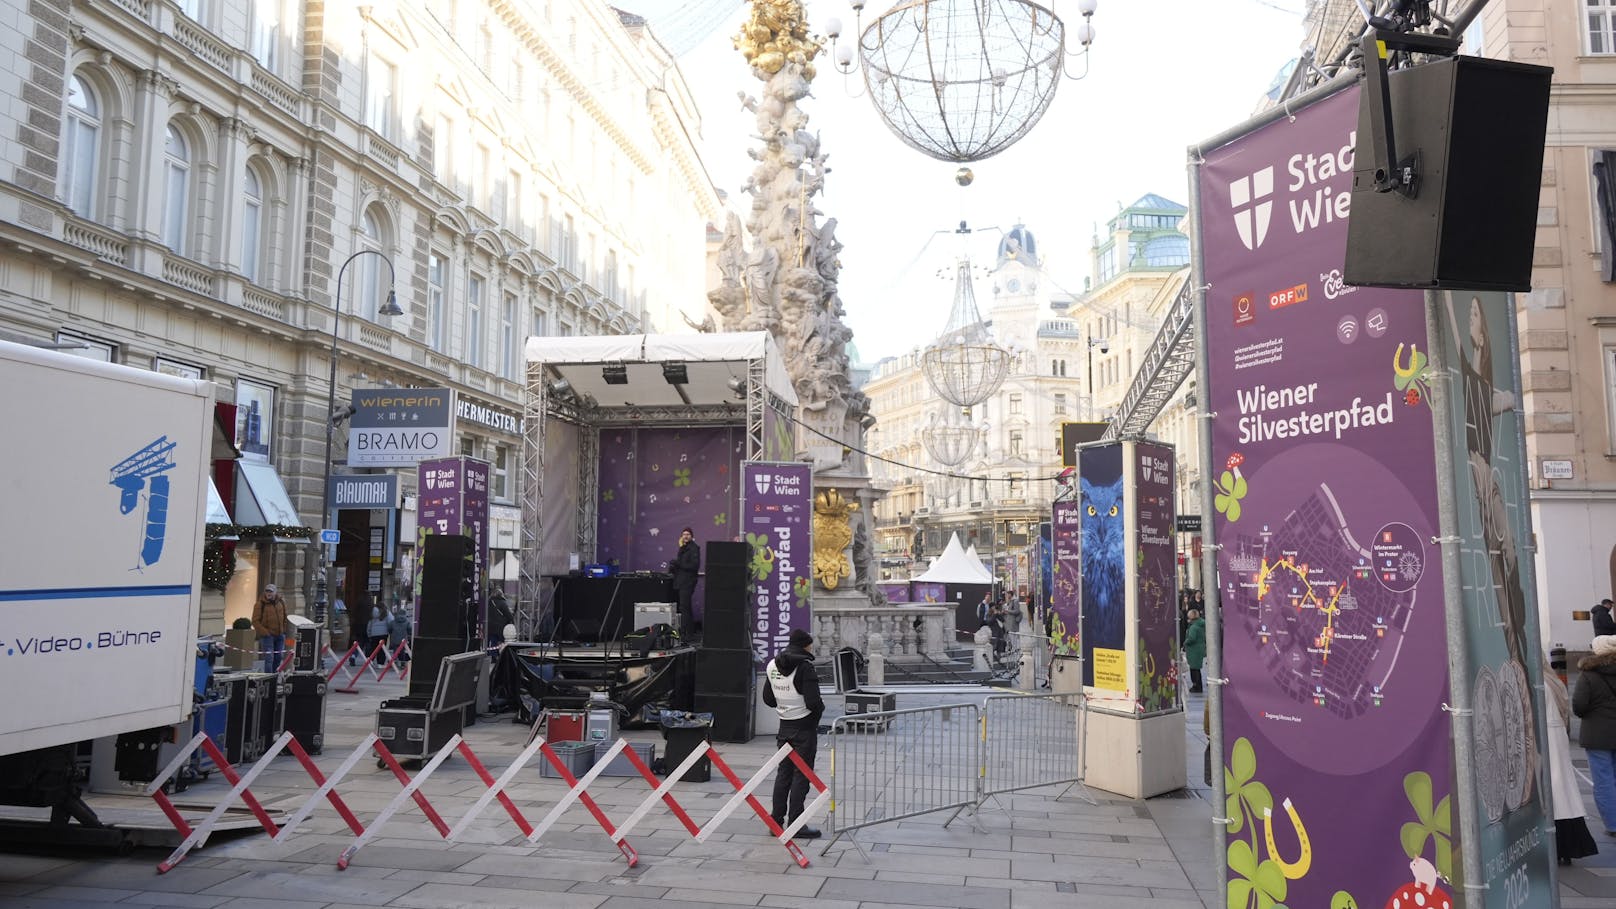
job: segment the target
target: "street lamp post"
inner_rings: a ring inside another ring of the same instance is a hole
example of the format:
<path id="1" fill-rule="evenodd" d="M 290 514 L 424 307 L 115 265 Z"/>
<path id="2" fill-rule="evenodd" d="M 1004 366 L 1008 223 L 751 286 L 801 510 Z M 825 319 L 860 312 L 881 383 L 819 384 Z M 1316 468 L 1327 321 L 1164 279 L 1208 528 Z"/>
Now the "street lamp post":
<path id="1" fill-rule="evenodd" d="M 378 250 L 362 249 L 349 256 L 339 268 L 329 358 L 328 404 L 325 423 L 324 471 L 322 485 L 322 505 L 320 520 L 322 528 L 331 521 L 330 483 L 333 461 L 332 453 L 334 432 L 336 420 L 334 416 L 337 372 L 338 343 L 343 285 L 343 277 L 348 266 L 356 259 L 365 255 L 375 255 L 386 265 L 389 273 L 389 294 L 377 314 L 390 317 L 402 314 L 394 289 L 395 277 L 393 265 L 388 257 Z M 314 592 L 315 619 L 328 627 L 327 597 L 328 585 L 324 570 L 324 544 L 322 543 L 319 557 L 313 563 L 322 566 L 315 571 Z"/>
<path id="2" fill-rule="evenodd" d="M 1098 346 L 1102 355 L 1109 353 L 1109 338 L 1095 338 L 1091 336 L 1087 340 L 1087 380 L 1089 420 L 1095 419 L 1095 408 L 1093 400 L 1094 385 L 1093 364 L 1093 350 Z"/>

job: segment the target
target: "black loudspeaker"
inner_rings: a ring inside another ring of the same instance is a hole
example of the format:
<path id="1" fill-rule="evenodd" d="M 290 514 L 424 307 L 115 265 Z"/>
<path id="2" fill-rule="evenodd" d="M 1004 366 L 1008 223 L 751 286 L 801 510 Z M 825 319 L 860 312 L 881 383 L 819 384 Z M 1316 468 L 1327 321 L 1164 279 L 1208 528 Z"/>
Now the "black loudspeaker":
<path id="1" fill-rule="evenodd" d="M 696 655 L 695 691 L 698 697 L 704 694 L 741 695 L 753 688 L 756 675 L 751 651 L 740 649 L 718 649 L 703 647 Z"/>
<path id="2" fill-rule="evenodd" d="M 754 695 L 750 687 L 745 694 L 703 694 L 699 688 L 695 698 L 695 713 L 712 713 L 713 723 L 711 731 L 712 739 L 719 741 L 743 743 L 752 740 L 754 733 Z"/>
<path id="3" fill-rule="evenodd" d="M 472 581 L 474 567 L 472 538 L 458 535 L 427 535 L 424 543 L 420 569 L 422 573 L 421 592 L 417 618 L 417 634 L 428 637 L 466 639 L 470 626 L 468 597 L 474 595 L 474 590 L 466 589 Z"/>
<path id="4" fill-rule="evenodd" d="M 1350 285 L 1516 291 L 1529 291 L 1552 68 L 1459 55 L 1389 74 L 1396 153 L 1400 159 L 1418 151 L 1416 193 L 1374 192 L 1374 155 L 1370 112 L 1381 100 L 1366 90 L 1361 94 L 1344 278 Z"/>
<path id="5" fill-rule="evenodd" d="M 443 658 L 467 651 L 464 639 L 457 637 L 431 637 L 418 634 L 412 642 L 409 681 L 409 697 L 430 699 L 435 689 Z"/>
<path id="6" fill-rule="evenodd" d="M 750 545 L 744 542 L 714 540 L 706 544 L 705 566 L 710 580 L 715 568 L 735 568 L 745 570 L 750 560 Z"/>
<path id="7" fill-rule="evenodd" d="M 727 650 L 745 650 L 751 648 L 750 625 L 747 618 L 750 588 L 750 548 L 748 544 L 716 541 L 707 543 L 706 579 L 703 594 L 703 643 L 708 647 Z"/>

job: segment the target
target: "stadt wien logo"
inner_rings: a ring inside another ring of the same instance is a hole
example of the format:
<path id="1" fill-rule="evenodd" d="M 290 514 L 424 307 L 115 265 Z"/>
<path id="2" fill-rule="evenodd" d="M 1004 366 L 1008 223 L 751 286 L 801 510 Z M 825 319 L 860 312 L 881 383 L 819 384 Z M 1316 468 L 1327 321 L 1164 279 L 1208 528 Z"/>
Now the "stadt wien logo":
<path id="1" fill-rule="evenodd" d="M 755 476 L 754 483 L 757 492 L 761 494 L 768 494 L 773 475 L 764 473 Z"/>
<path id="2" fill-rule="evenodd" d="M 1266 238 L 1271 221 L 1273 203 L 1268 197 L 1272 196 L 1274 189 L 1274 167 L 1270 165 L 1247 176 L 1240 177 L 1230 183 L 1229 190 L 1236 228 L 1243 245 L 1250 251 L 1260 247 Z"/>

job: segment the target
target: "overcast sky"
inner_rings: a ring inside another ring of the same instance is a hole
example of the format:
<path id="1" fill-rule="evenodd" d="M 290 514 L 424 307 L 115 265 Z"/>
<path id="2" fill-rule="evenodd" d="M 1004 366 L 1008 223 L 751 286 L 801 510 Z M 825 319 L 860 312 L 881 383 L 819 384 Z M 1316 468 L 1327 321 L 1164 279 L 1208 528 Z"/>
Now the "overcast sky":
<path id="1" fill-rule="evenodd" d="M 829 156 L 830 173 L 817 208 L 837 218 L 843 268 L 840 289 L 861 357 L 866 363 L 924 344 L 944 327 L 952 299 L 953 257 L 967 251 L 975 262 L 990 265 L 1000 229 L 1022 220 L 1035 234 L 1055 286 L 1081 292 L 1095 229 L 1147 191 L 1187 203 L 1186 148 L 1245 120 L 1303 40 L 1302 0 L 1101 0 L 1093 22 L 1097 34 L 1084 79 L 1063 81 L 1048 112 L 1026 137 L 995 157 L 971 165 L 976 181 L 963 190 L 953 180 L 958 166 L 911 150 L 888 131 L 870 103 L 857 73 L 844 79 L 823 53 L 812 97 L 801 103 Z M 739 194 L 754 164 L 745 151 L 755 145 L 753 116 L 741 109 L 735 92 L 758 93 L 761 87 L 730 42 L 746 14 L 740 5 L 679 61 L 701 107 L 704 159 L 715 184 L 729 194 L 743 214 L 750 199 Z M 854 15 L 844 0 L 812 0 L 807 5 L 813 30 L 821 34 L 830 16 L 842 18 L 845 43 L 854 33 Z M 656 23 L 660 4 L 688 10 L 700 3 L 647 0 L 631 7 Z M 1053 7 L 1072 33 L 1081 19 L 1072 0 L 1057 0 Z M 963 240 L 951 232 L 961 218 L 980 231 Z M 986 282 L 977 283 L 977 299 L 985 312 L 990 296 Z M 866 26 L 885 4 L 878 0 L 865 9 Z M 694 40 L 693 29 L 686 19 L 680 44 Z M 725 5 L 709 0 L 715 22 Z"/>

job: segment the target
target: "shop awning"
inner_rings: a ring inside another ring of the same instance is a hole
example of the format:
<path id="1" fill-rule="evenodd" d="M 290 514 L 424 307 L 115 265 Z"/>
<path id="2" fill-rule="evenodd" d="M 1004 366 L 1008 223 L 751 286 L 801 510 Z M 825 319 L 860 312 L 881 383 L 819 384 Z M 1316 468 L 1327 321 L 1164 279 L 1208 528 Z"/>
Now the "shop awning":
<path id="1" fill-rule="evenodd" d="M 215 524 L 230 525 L 234 523 L 226 508 L 211 476 L 208 478 L 207 505 L 205 523 L 210 525 Z M 231 541 L 240 539 L 234 535 L 221 535 L 209 539 L 223 541 Z"/>
<path id="2" fill-rule="evenodd" d="M 293 527 L 303 526 L 303 522 L 292 505 L 278 474 L 271 465 L 247 461 L 236 461 L 236 519 L 241 526 L 254 527 L 279 525 Z M 274 542 L 308 542 L 300 537 L 274 536 Z"/>

